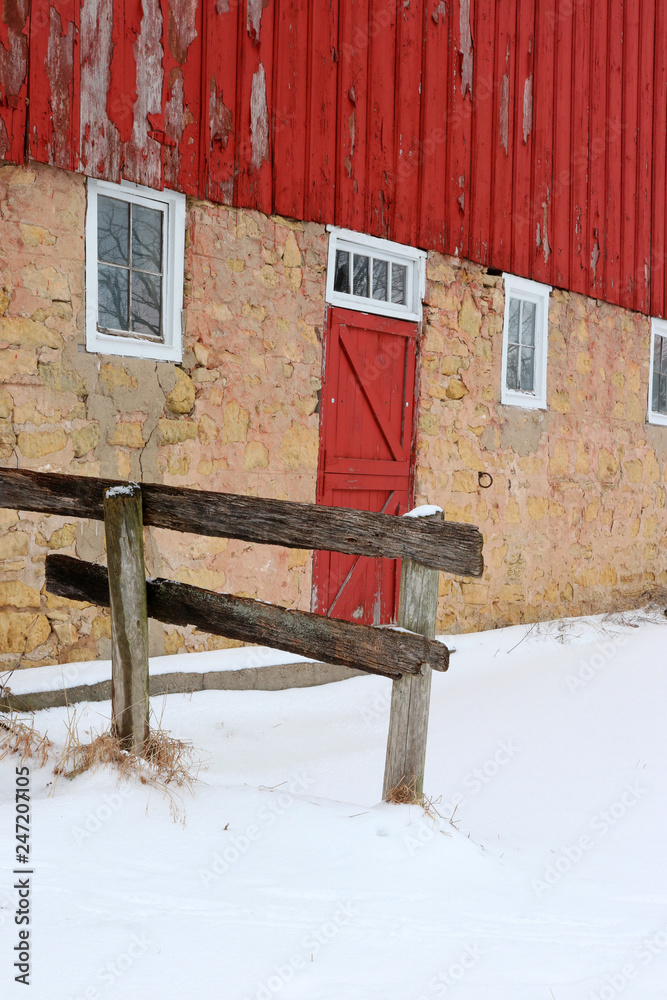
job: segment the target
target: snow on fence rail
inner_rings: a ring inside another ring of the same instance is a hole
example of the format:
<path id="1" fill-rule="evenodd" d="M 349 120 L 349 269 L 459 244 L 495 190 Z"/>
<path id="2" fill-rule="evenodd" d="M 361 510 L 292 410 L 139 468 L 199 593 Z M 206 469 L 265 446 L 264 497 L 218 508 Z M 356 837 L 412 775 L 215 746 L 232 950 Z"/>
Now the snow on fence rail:
<path id="1" fill-rule="evenodd" d="M 483 572 L 482 536 L 475 526 L 445 522 L 439 508 L 417 517 L 399 518 L 384 514 L 176 488 L 153 484 L 124 484 L 110 480 L 8 469 L 0 471 L 0 507 L 104 520 L 108 569 L 67 556 L 49 555 L 46 561 L 46 585 L 51 593 L 110 607 L 112 642 L 112 726 L 129 748 L 141 753 L 148 735 L 148 616 L 169 624 L 194 625 L 209 632 L 388 676 L 394 679 L 383 796 L 388 798 L 398 787 L 418 801 L 422 790 L 432 669 L 447 670 L 449 658 L 448 648 L 434 640 L 437 606 L 438 570 L 478 577 Z M 146 580 L 143 549 L 143 525 L 299 548 L 325 549 L 351 554 L 402 559 L 398 629 L 380 629 L 271 605 L 166 580 Z"/>

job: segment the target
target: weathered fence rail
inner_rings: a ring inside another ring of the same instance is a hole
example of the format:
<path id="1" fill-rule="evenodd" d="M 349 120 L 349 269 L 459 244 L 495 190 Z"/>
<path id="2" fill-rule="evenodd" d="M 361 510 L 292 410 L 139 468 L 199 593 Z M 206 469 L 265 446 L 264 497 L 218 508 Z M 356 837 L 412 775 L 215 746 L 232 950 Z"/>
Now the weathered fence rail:
<path id="1" fill-rule="evenodd" d="M 417 675 L 425 665 L 440 671 L 447 670 L 450 653 L 445 645 L 418 634 L 371 627 L 271 605 L 260 601 L 218 593 L 161 578 L 146 581 L 148 616 L 164 623 L 184 626 L 189 624 L 213 634 L 255 643 L 393 678 L 406 674 Z M 46 585 L 48 592 L 71 599 L 88 601 L 99 606 L 110 606 L 108 575 L 105 567 L 58 554 L 50 554 L 46 560 Z"/>
<path id="2" fill-rule="evenodd" d="M 320 549 L 362 556 L 410 559 L 428 567 L 462 575 L 478 577 L 483 573 L 482 535 L 476 526 L 451 522 L 435 522 L 356 510 L 141 483 L 144 525 L 210 536 L 216 536 L 301 549 Z M 104 494 L 107 489 L 124 485 L 118 481 L 5 468 L 0 475 L 0 507 L 100 520 L 104 520 Z"/>
<path id="3" fill-rule="evenodd" d="M 475 526 L 444 521 L 441 513 L 425 517 L 400 518 L 377 513 L 183 489 L 153 484 L 124 484 L 112 480 L 13 470 L 0 470 L 0 507 L 104 520 L 108 569 L 60 554 L 46 557 L 46 587 L 53 594 L 111 607 L 112 656 L 112 726 L 129 748 L 141 753 L 148 733 L 149 673 L 147 631 L 148 616 L 169 624 L 192 625 L 209 632 L 391 677 L 394 681 L 383 795 L 390 798 L 397 787 L 419 802 L 422 793 L 432 669 L 447 670 L 450 651 L 435 640 L 438 570 L 476 577 L 483 573 L 482 536 Z M 142 527 L 147 526 L 299 548 L 322 549 L 356 555 L 402 559 L 399 629 L 379 629 L 205 590 L 169 580 L 145 580 Z"/>

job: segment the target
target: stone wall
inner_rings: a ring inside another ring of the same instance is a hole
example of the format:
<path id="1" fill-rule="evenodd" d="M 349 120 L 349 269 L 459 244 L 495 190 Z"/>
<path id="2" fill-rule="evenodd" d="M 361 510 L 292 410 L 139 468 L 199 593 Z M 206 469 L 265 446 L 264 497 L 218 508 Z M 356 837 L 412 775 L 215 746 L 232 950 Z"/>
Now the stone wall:
<path id="1" fill-rule="evenodd" d="M 85 179 L 73 174 L 34 164 L 29 170 L 8 166 L 0 167 L 0 285 L 0 461 L 7 466 L 145 481 L 315 502 L 326 236 L 323 228 L 193 201 L 188 203 L 185 303 L 187 313 L 183 366 L 92 354 L 85 352 L 84 259 Z M 105 561 L 103 524 L 21 512 L 0 511 L 0 651 L 3 664 L 31 665 L 88 660 L 109 655 L 109 620 L 107 612 L 43 595 L 45 554 L 56 550 L 94 561 Z M 151 529 L 145 533 L 148 573 L 296 607 L 310 608 L 310 553 Z M 150 623 L 152 654 L 234 645 L 228 640 Z"/>
<path id="2" fill-rule="evenodd" d="M 0 168 L 0 462 L 9 466 L 150 481 L 311 502 L 315 499 L 327 239 L 323 227 L 192 201 L 188 202 L 185 357 L 182 366 L 90 354 L 84 348 L 84 254 L 85 180 L 46 166 Z M 645 425 L 649 350 L 649 320 L 578 295 L 554 291 L 550 304 L 548 413 L 500 406 L 500 367 L 504 299 L 501 279 L 472 264 L 433 254 L 429 259 L 420 366 L 416 501 L 442 504 L 448 518 L 478 523 L 484 534 L 487 569 L 480 582 L 441 577 L 440 629 L 458 631 L 633 605 L 667 583 L 659 552 L 667 527 L 664 489 L 667 429 Z M 4 666 L 83 661 L 109 654 L 109 620 L 107 612 L 43 594 L 44 555 L 55 550 L 102 562 L 105 556 L 102 524 L 14 511 L 0 511 L 0 661 Z M 145 537 L 149 573 L 305 609 L 310 604 L 311 553 L 148 529 Z M 151 624 L 152 653 L 220 647 L 230 643 L 194 631 Z M 495 477 L 489 490 L 479 488 L 480 470 Z"/>
<path id="3" fill-rule="evenodd" d="M 667 429 L 646 424 L 651 321 L 645 317 L 577 294 L 553 290 L 549 308 L 548 411 L 533 411 L 500 405 L 502 334 L 504 304 L 503 281 L 473 264 L 433 254 L 429 260 L 421 366 L 420 416 L 417 443 L 417 501 L 442 503 L 448 519 L 477 523 L 484 534 L 486 569 L 482 580 L 474 582 L 441 578 L 439 614 L 441 630 L 466 630 L 637 606 L 648 592 L 655 594 L 667 585 L 667 568 L 661 555 L 667 541 L 665 482 L 667 471 Z M 493 486 L 480 489 L 479 471 L 493 475 Z"/>

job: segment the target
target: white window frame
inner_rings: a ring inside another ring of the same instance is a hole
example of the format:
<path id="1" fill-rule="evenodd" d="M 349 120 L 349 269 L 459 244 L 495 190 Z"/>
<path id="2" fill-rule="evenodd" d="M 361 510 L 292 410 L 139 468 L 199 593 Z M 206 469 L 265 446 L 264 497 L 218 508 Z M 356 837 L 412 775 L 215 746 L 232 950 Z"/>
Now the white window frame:
<path id="1" fill-rule="evenodd" d="M 349 309 L 376 315 L 388 316 L 418 322 L 422 321 L 422 304 L 425 293 L 425 270 L 426 252 L 412 247 L 333 226 L 327 226 L 329 237 L 327 277 L 325 298 L 328 303 Z M 406 304 L 397 304 L 334 291 L 336 249 L 346 250 L 353 253 L 365 251 L 381 259 L 407 266 L 407 283 Z"/>
<path id="2" fill-rule="evenodd" d="M 507 273 L 503 273 L 505 298 L 502 350 L 501 403 L 528 409 L 547 409 L 548 316 L 550 295 L 552 286 L 515 276 Z M 506 385 L 509 317 L 510 297 L 519 298 L 536 304 L 534 390 L 531 392 L 508 389 Z"/>
<path id="3" fill-rule="evenodd" d="M 182 361 L 182 320 L 186 207 L 186 200 L 183 194 L 171 191 L 158 191 L 126 181 L 119 184 L 89 178 L 87 182 L 86 245 L 86 348 L 89 352 L 173 362 Z M 159 210 L 164 213 L 163 238 L 162 313 L 163 340 L 159 341 L 143 338 L 139 335 L 115 335 L 103 332 L 98 327 L 98 259 L 97 198 L 101 195 Z"/>
<path id="4" fill-rule="evenodd" d="M 648 393 L 648 411 L 647 418 L 649 423 L 656 425 L 667 426 L 667 415 L 653 410 L 653 382 L 654 360 L 654 349 L 655 335 L 657 334 L 667 338 L 667 320 L 655 318 L 651 318 L 650 354 L 649 378 Z"/>

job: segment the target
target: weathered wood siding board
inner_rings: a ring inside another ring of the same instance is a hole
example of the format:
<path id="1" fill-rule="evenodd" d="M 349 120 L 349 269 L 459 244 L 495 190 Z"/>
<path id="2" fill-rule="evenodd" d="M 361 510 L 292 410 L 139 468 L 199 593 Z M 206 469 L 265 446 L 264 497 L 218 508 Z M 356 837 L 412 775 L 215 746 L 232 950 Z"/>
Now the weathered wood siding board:
<path id="1" fill-rule="evenodd" d="M 6 0 L 0 25 L 0 155 L 12 163 L 32 159 L 116 181 L 122 177 L 155 187 L 165 186 L 223 203 L 343 226 L 460 256 L 655 315 L 665 315 L 666 169 L 666 14 L 658 0 L 543 0 L 492 0 L 413 0 L 409 3 L 271 0 L 31 0 Z"/>

